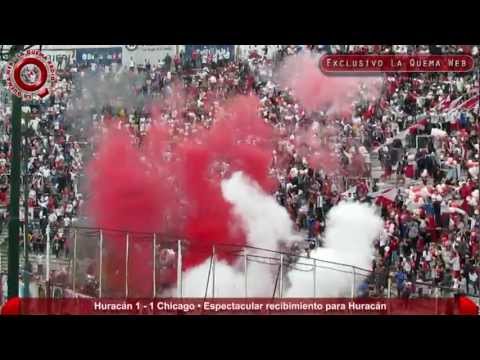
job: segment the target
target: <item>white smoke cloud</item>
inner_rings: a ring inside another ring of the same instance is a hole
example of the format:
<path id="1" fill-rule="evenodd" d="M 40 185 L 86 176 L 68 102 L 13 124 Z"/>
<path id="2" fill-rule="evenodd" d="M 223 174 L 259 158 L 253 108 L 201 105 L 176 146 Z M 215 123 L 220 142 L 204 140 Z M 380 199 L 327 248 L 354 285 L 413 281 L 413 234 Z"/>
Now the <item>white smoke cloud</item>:
<path id="1" fill-rule="evenodd" d="M 352 202 L 342 202 L 331 210 L 328 215 L 326 233 L 325 247 L 344 253 L 344 258 L 350 260 L 348 263 L 360 267 L 369 267 L 371 258 L 373 246 L 373 240 L 378 236 L 382 229 L 383 225 L 383 220 L 377 215 L 373 206 Z"/>
<path id="2" fill-rule="evenodd" d="M 243 282 L 243 274 L 233 267 L 222 261 L 217 261 L 215 264 L 215 297 L 242 297 L 244 293 Z M 182 284 L 184 297 L 203 297 L 207 288 L 207 281 L 210 270 L 210 278 L 208 282 L 207 298 L 212 296 L 213 283 L 213 279 L 210 259 L 208 259 L 198 266 L 189 270 L 184 274 Z"/>
<path id="3" fill-rule="evenodd" d="M 233 211 L 235 218 L 246 233 L 248 245 L 277 251 L 281 242 L 286 244 L 303 239 L 293 231 L 293 225 L 286 210 L 277 203 L 273 197 L 265 193 L 256 183 L 240 172 L 235 172 L 230 178 L 222 182 L 221 187 L 224 198 L 233 205 Z M 244 257 L 239 257 L 237 262 L 233 267 L 222 261 L 217 261 L 215 265 L 215 297 L 241 297 L 245 295 Z M 275 281 L 278 270 L 278 266 L 262 263 L 263 259 L 253 257 L 249 258 L 247 270 L 248 274 L 247 294 L 251 297 L 271 297 L 275 289 Z M 210 267 L 210 259 L 207 259 L 204 263 L 188 271 L 184 275 L 183 296 L 192 297 L 204 296 Z M 207 296 L 212 296 L 212 273 L 210 277 Z M 261 251 L 249 250 L 249 255 L 260 255 Z"/>
<path id="4" fill-rule="evenodd" d="M 215 297 L 225 298 L 226 297 L 245 297 L 245 293 L 249 297 L 272 297 L 275 289 L 275 275 L 273 270 L 278 270 L 278 266 L 265 265 L 249 260 L 247 270 L 248 275 L 246 284 L 245 279 L 245 275 L 243 267 L 243 259 L 239 259 L 233 267 L 223 261 L 217 261 L 215 264 Z M 208 259 L 198 266 L 185 272 L 182 283 L 182 293 L 184 297 L 204 297 L 206 292 L 207 298 L 212 296 L 213 282 L 213 268 L 211 271 L 211 260 Z M 208 288 L 207 293 L 207 281 L 210 270 L 210 278 L 208 282 Z M 245 286 L 247 286 L 247 294 L 245 291 Z"/>
<path id="5" fill-rule="evenodd" d="M 230 179 L 222 181 L 222 192 L 226 200 L 233 204 L 234 212 L 247 235 L 247 245 L 268 249 L 277 250 L 281 241 L 292 242 L 302 238 L 293 231 L 293 225 L 285 209 L 278 204 L 275 199 L 262 191 L 255 183 L 242 173 L 236 171 Z M 370 205 L 355 203 L 341 203 L 330 211 L 327 220 L 327 227 L 324 248 L 318 248 L 311 252 L 311 258 L 343 264 L 348 264 L 369 269 L 372 255 L 372 244 L 383 228 L 383 222 Z M 316 282 L 316 297 L 349 296 L 352 284 L 352 269 L 348 266 L 317 261 Z M 278 277 L 279 261 L 269 261 L 251 256 L 248 262 L 247 293 L 248 297 L 272 297 L 275 290 L 275 281 L 279 285 Z M 285 273 L 283 279 L 283 294 L 287 297 L 310 297 L 314 296 L 313 267 L 313 259 L 301 258 L 295 263 L 284 265 Z M 233 266 L 218 260 L 215 265 L 215 297 L 245 297 L 244 259 L 241 255 Z M 204 297 L 210 266 L 210 258 L 200 265 L 187 271 L 183 277 L 183 297 Z M 206 296 L 211 296 L 213 283 L 211 274 Z M 260 252 L 249 249 L 249 254 L 260 255 Z M 356 284 L 360 284 L 360 276 L 357 276 Z M 279 258 L 272 253 L 267 256 Z"/>
<path id="6" fill-rule="evenodd" d="M 280 242 L 291 243 L 294 241 L 303 239 L 299 235 L 294 233 L 292 222 L 285 208 L 279 205 L 273 197 L 267 194 L 253 181 L 241 172 L 235 172 L 230 179 L 223 181 L 221 185 L 222 193 L 224 198 L 233 205 L 233 212 L 240 222 L 246 233 L 248 245 L 265 248 L 278 251 Z"/>
<path id="7" fill-rule="evenodd" d="M 301 264 L 295 264 L 289 267 L 287 277 L 289 286 L 284 293 L 285 297 L 295 298 L 312 297 L 338 297 L 349 296 L 353 277 L 351 268 L 343 266 L 320 261 L 316 261 L 316 272 L 314 276 L 314 259 L 304 259 L 299 261 Z M 343 259 L 340 253 L 332 249 L 323 248 L 314 250 L 311 254 L 312 258 L 341 263 Z M 316 290 L 314 287 L 316 282 Z"/>
<path id="8" fill-rule="evenodd" d="M 383 221 L 375 212 L 373 207 L 366 204 L 343 202 L 332 208 L 328 215 L 326 225 L 326 231 L 324 247 L 315 249 L 311 254 L 312 258 L 356 266 L 362 268 L 369 269 L 373 251 L 373 242 L 383 229 Z M 317 268 L 316 280 L 317 286 L 316 296 L 323 297 L 345 296 L 350 293 L 353 280 L 352 268 L 339 265 L 325 263 L 318 261 L 317 265 L 328 268 Z M 289 272 L 288 276 L 292 287 L 286 293 L 286 297 L 298 297 L 313 296 L 313 270 L 306 272 L 293 270 Z M 356 286 L 360 284 L 361 276 L 357 275 Z"/>

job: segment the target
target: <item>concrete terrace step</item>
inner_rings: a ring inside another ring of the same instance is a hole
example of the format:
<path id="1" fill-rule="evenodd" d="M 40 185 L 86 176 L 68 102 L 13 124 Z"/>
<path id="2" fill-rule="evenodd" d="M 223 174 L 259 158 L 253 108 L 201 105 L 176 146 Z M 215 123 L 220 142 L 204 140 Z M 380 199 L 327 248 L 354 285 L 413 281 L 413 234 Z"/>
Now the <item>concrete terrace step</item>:
<path id="1" fill-rule="evenodd" d="M 8 247 L 6 241 L 0 244 L 0 273 L 7 273 L 8 269 Z M 71 261 L 69 258 L 56 258 L 51 253 L 50 262 L 50 266 L 51 270 L 59 270 L 70 265 Z M 29 260 L 32 265 L 37 265 L 41 264 L 45 268 L 46 259 L 45 255 L 39 255 L 29 254 Z M 20 249 L 19 264 L 22 270 L 24 266 L 24 258 L 23 249 Z"/>

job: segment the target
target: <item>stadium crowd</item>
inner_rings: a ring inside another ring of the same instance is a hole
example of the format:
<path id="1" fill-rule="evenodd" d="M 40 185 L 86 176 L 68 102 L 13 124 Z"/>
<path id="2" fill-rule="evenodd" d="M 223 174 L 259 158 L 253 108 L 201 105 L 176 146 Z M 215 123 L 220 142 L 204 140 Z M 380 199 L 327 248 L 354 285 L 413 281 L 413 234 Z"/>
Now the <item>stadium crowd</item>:
<path id="1" fill-rule="evenodd" d="M 280 182 L 275 195 L 279 203 L 287 209 L 298 230 L 304 233 L 308 249 L 320 245 L 328 211 L 342 199 L 376 203 L 385 223 L 385 232 L 376 242 L 371 282 L 377 295 L 385 294 L 389 278 L 393 280 L 400 297 L 419 292 L 417 282 L 422 281 L 479 294 L 480 257 L 479 246 L 480 218 L 478 208 L 479 117 L 478 102 L 478 73 L 386 75 L 381 96 L 373 102 L 366 89 L 359 89 L 357 100 L 348 114 L 329 114 L 325 108 L 309 114 L 304 110 L 292 91 L 277 85 L 274 72 L 283 59 L 306 49 L 298 46 L 278 46 L 274 48 L 253 46 L 238 58 L 226 51 L 195 53 L 188 59 L 181 53 L 156 64 L 136 64 L 131 60 L 128 65 L 92 62 L 80 64 L 72 63 L 62 67 L 53 94 L 44 100 L 33 100 L 22 107 L 22 122 L 28 130 L 24 147 L 28 155 L 28 243 L 33 253 L 45 252 L 47 230 L 50 234 L 53 255 L 60 256 L 69 252 L 65 244 L 69 228 L 80 217 L 83 198 L 80 179 L 83 167 L 89 156 L 95 156 L 94 143 L 104 123 L 113 122 L 128 129 L 140 145 L 155 116 L 148 102 L 152 98 L 161 104 L 162 120 L 170 125 L 172 138 L 188 136 L 201 127 L 210 128 L 223 100 L 235 94 L 257 94 L 260 99 L 259 113 L 263 119 L 273 125 L 280 137 L 273 155 L 271 174 Z M 385 53 L 472 53 L 478 64 L 478 46 L 308 46 L 312 52 Z M 8 180 L 10 149 L 9 139 L 11 108 L 3 101 L 0 110 L 0 202 L 3 208 L 2 218 L 7 220 Z M 175 86 L 182 86 L 189 96 L 182 109 L 169 107 L 163 99 L 175 95 Z M 384 173 L 375 177 L 373 165 L 377 156 Z M 322 156 L 322 168 L 308 155 L 315 154 Z M 104 91 L 106 85 L 115 91 Z"/>

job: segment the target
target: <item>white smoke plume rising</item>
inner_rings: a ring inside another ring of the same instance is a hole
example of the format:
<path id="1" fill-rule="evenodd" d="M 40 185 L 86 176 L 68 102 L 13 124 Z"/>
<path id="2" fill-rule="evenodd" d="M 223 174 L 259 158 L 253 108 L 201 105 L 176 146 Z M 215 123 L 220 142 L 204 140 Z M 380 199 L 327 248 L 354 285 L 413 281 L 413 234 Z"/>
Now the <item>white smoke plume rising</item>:
<path id="1" fill-rule="evenodd" d="M 215 265 L 215 297 L 245 297 L 245 275 L 241 261 L 232 266 L 223 261 L 217 261 Z M 210 275 L 210 279 L 208 280 L 208 273 L 213 271 L 210 260 L 206 260 L 205 262 L 194 268 L 189 270 L 184 274 L 182 287 L 183 297 L 211 297 L 213 288 L 212 273 Z M 271 268 L 254 262 L 249 262 L 248 267 L 248 274 L 247 297 L 272 297 L 275 285 L 275 275 Z M 207 286 L 207 279 L 208 281 L 208 289 L 206 293 Z"/>
<path id="2" fill-rule="evenodd" d="M 240 172 L 236 172 L 228 179 L 223 181 L 221 185 L 223 195 L 226 200 L 233 204 L 233 210 L 235 219 L 245 231 L 248 245 L 256 247 L 274 250 L 279 250 L 280 244 L 288 245 L 303 238 L 293 231 L 293 225 L 285 208 L 281 207 L 272 196 L 265 193 L 256 183 Z M 245 283 L 243 259 L 239 258 L 236 266 L 230 266 L 224 262 L 215 262 L 215 296 L 222 297 L 244 296 L 245 292 Z M 253 262 L 248 263 L 248 296 L 265 297 L 272 296 L 274 288 L 277 267 Z M 184 276 L 184 284 L 183 288 L 184 296 L 204 296 L 210 267 L 210 259 L 206 261 L 197 267 L 186 272 Z M 212 294 L 212 283 L 210 278 L 207 296 Z M 250 249 L 249 254 L 255 254 L 254 250 Z"/>
<path id="3" fill-rule="evenodd" d="M 322 260 L 352 265 L 369 270 L 373 252 L 373 242 L 379 235 L 383 227 L 383 221 L 375 212 L 373 207 L 366 204 L 343 202 L 332 208 L 327 217 L 325 243 L 323 248 L 318 248 L 311 252 L 311 257 Z M 328 267 L 332 269 L 317 269 L 316 280 L 317 278 L 316 295 L 320 297 L 344 296 L 350 292 L 353 276 L 352 269 L 344 266 L 317 263 L 322 266 Z M 286 293 L 286 297 L 304 297 L 313 296 L 313 278 L 312 271 L 293 271 L 289 272 L 288 277 L 292 287 Z M 357 285 L 363 280 L 358 276 Z"/>
<path id="4" fill-rule="evenodd" d="M 226 200 L 233 204 L 235 214 L 247 235 L 247 243 L 252 246 L 275 250 L 279 250 L 281 242 L 289 244 L 302 238 L 293 231 L 292 223 L 285 209 L 278 204 L 275 199 L 262 191 L 255 183 L 242 173 L 236 171 L 230 179 L 222 181 L 222 192 Z M 315 249 L 311 254 L 312 258 L 369 268 L 372 255 L 372 243 L 382 230 L 383 222 L 370 205 L 355 203 L 341 203 L 330 211 L 327 220 L 325 247 Z M 318 265 L 328 267 L 332 269 L 317 268 L 316 279 L 316 296 L 321 297 L 344 296 L 350 293 L 352 281 L 352 271 L 350 267 L 319 262 Z M 243 257 L 239 257 L 238 262 L 233 266 L 218 260 L 215 265 L 215 297 L 245 297 L 245 282 Z M 283 292 L 286 297 L 313 297 L 313 259 L 301 259 L 299 264 L 285 265 L 284 287 Z M 272 297 L 279 267 L 250 261 L 248 265 L 248 278 L 247 292 L 249 297 Z M 211 266 L 209 259 L 197 267 L 186 272 L 183 279 L 183 297 L 204 297 L 208 276 Z M 210 277 L 207 296 L 212 295 L 212 277 Z M 357 286 L 360 280 L 358 276 Z"/>
<path id="5" fill-rule="evenodd" d="M 235 268 L 222 261 L 217 261 L 215 265 L 215 297 L 239 297 L 243 296 L 243 274 L 235 269 Z M 209 271 L 211 271 L 211 261 L 208 259 L 198 266 L 187 271 L 184 276 L 183 283 L 183 296 L 188 297 L 201 297 L 205 296 Z M 210 275 L 208 286 L 207 297 L 211 297 L 213 285 L 212 276 Z"/>
<path id="6" fill-rule="evenodd" d="M 274 250 L 279 250 L 279 246 L 280 242 L 291 243 L 296 240 L 301 240 L 301 237 L 293 232 L 293 225 L 285 208 L 281 207 L 272 196 L 267 194 L 254 182 L 241 172 L 235 172 L 230 179 L 223 181 L 221 186 L 224 198 L 233 205 L 234 213 L 246 232 L 248 245 Z"/>

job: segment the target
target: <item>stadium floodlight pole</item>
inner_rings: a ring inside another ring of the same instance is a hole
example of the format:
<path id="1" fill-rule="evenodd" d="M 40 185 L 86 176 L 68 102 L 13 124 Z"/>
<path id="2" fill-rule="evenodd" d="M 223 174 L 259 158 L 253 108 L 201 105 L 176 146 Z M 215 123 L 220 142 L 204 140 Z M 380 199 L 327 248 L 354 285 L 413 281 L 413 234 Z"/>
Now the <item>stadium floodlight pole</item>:
<path id="1" fill-rule="evenodd" d="M 9 229 L 8 227 L 8 278 L 7 282 L 8 290 L 8 299 L 18 297 L 19 291 L 19 214 L 20 176 L 21 150 L 21 114 L 22 98 L 12 95 L 11 135 L 12 151 L 10 178 Z M 24 45 L 12 45 L 9 52 L 9 59 L 13 58 L 16 54 L 24 49 Z"/>
<path id="2" fill-rule="evenodd" d="M 478 91 L 478 95 L 477 95 L 480 99 L 480 66 L 477 66 L 477 75 Z M 479 160 L 478 158 L 479 164 L 479 170 L 477 173 L 477 186 L 480 190 L 480 147 L 479 149 Z M 477 123 L 479 123 L 480 121 L 480 102 L 479 100 L 477 107 Z M 480 134 L 477 133 L 477 143 L 480 146 Z"/>
<path id="3" fill-rule="evenodd" d="M 25 141 L 24 150 L 24 174 L 23 178 L 24 184 L 24 274 L 23 278 L 24 282 L 24 297 L 27 298 L 29 297 L 29 289 L 30 265 L 28 256 L 29 252 L 28 226 L 29 222 L 28 215 L 28 207 L 29 189 L 28 166 L 28 162 L 30 154 L 28 142 L 29 141 L 28 132 L 28 124 L 25 120 L 25 126 L 24 137 Z"/>

